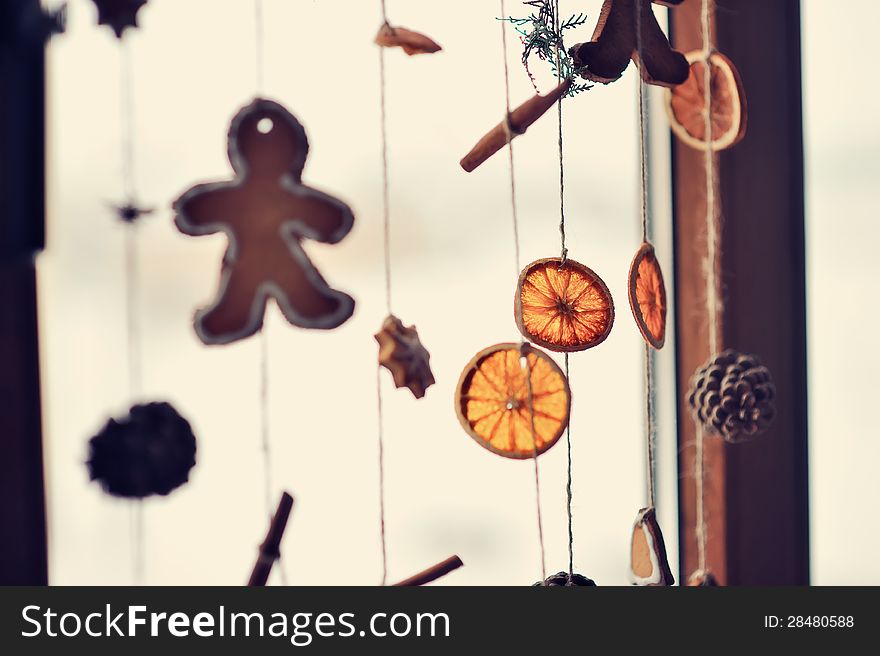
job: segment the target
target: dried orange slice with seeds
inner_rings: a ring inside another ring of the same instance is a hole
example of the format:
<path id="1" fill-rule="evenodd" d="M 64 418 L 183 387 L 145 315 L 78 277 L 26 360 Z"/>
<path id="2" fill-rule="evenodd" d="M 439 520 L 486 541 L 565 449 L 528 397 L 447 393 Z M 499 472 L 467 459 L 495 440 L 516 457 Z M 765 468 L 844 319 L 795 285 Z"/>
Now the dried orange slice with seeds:
<path id="1" fill-rule="evenodd" d="M 646 341 L 656 349 L 661 349 L 665 341 L 667 298 L 662 272 L 651 243 L 646 242 L 641 245 L 630 266 L 628 287 L 630 307 L 639 329 Z"/>
<path id="2" fill-rule="evenodd" d="M 483 447 L 499 455 L 514 459 L 523 459 L 542 454 L 555 444 L 568 425 L 570 410 L 570 390 L 566 377 L 550 356 L 528 344 L 502 343 L 483 349 L 471 360 L 462 373 L 456 390 L 455 405 L 458 418 L 465 431 Z M 523 360 L 527 361 L 529 374 L 527 378 Z"/>
<path id="3" fill-rule="evenodd" d="M 709 56 L 711 92 L 711 143 L 713 151 L 720 151 L 735 145 L 745 136 L 747 121 L 747 111 L 745 91 L 739 74 L 732 62 L 721 53 L 714 52 Z M 667 91 L 667 110 L 673 132 L 687 145 L 698 150 L 707 151 L 705 115 L 705 71 L 704 52 L 700 50 L 687 53 L 686 57 L 690 63 L 690 73 L 686 82 Z"/>
<path id="4" fill-rule="evenodd" d="M 521 273 L 517 288 L 515 302 L 515 316 L 519 330 L 529 340 L 552 351 L 569 352 L 586 350 L 604 341 L 610 332 L 614 321 L 614 308 L 611 294 L 602 279 L 588 267 L 569 259 L 545 258 L 531 263 Z"/>

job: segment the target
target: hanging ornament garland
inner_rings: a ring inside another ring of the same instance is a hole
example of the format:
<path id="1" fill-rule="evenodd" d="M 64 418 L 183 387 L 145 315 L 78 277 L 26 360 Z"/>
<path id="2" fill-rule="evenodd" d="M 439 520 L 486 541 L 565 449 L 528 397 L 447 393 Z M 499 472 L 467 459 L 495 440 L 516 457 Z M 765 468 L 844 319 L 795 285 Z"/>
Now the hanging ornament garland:
<path id="1" fill-rule="evenodd" d="M 775 415 L 775 389 L 770 372 L 756 356 L 728 349 L 718 353 L 722 340 L 720 331 L 723 302 L 719 286 L 720 212 L 716 189 L 717 177 L 716 152 L 733 146 L 746 135 L 746 96 L 740 77 L 733 63 L 714 49 L 711 24 L 714 8 L 713 0 L 702 0 L 701 12 L 702 50 L 689 53 L 690 71 L 687 81 L 667 95 L 667 108 L 673 131 L 683 143 L 704 153 L 706 210 L 706 312 L 708 320 L 709 359 L 692 376 L 687 398 L 696 426 L 694 474 L 695 479 L 697 568 L 689 577 L 688 586 L 709 587 L 719 584 L 706 563 L 708 538 L 705 505 L 704 439 L 707 434 L 720 437 L 729 443 L 738 443 L 755 437 L 768 428 Z"/>
<path id="2" fill-rule="evenodd" d="M 522 335 L 551 350 L 564 353 L 565 379 L 570 379 L 569 353 L 586 350 L 602 343 L 610 333 L 615 319 L 613 299 L 605 282 L 590 268 L 569 258 L 566 237 L 563 97 L 571 97 L 591 88 L 591 84 L 576 84 L 572 81 L 580 66 L 565 49 L 563 38 L 565 31 L 584 24 L 587 16 L 578 13 L 562 21 L 558 0 L 525 3 L 539 10 L 527 19 L 528 29 L 518 28 L 524 40 L 522 63 L 533 84 L 535 79 L 529 67 L 530 58 L 536 54 L 540 60 L 549 62 L 558 85 L 569 84 L 569 93 L 557 98 L 557 136 L 559 171 L 559 215 L 560 257 L 540 259 L 528 265 L 520 274 L 516 291 L 514 307 L 516 323 Z M 570 420 L 566 426 L 567 466 L 566 489 L 566 505 L 568 540 L 568 578 L 572 583 L 577 575 L 587 581 L 593 581 L 574 572 L 573 492 L 573 470 L 571 426 Z M 523 26 L 524 20 L 511 20 Z"/>
<path id="3" fill-rule="evenodd" d="M 524 341 L 492 346 L 478 353 L 464 370 L 457 386 L 455 409 L 465 431 L 485 448 L 501 456 L 517 459 L 531 458 L 534 462 L 538 535 L 541 551 L 542 580 L 536 585 L 595 586 L 595 582 L 573 571 L 572 470 L 570 417 L 571 401 L 568 352 L 588 349 L 601 343 L 609 334 L 614 320 L 614 305 L 606 284 L 589 268 L 569 258 L 566 245 L 562 100 L 588 89 L 590 85 L 575 85 L 572 79 L 575 71 L 561 41 L 564 30 L 583 24 L 587 18 L 582 13 L 561 22 L 558 1 L 534 0 L 524 3 L 537 11 L 524 20 L 509 17 L 501 0 L 502 51 L 504 59 L 506 110 L 504 118 L 462 161 L 462 167 L 469 172 L 506 144 L 508 151 L 516 268 L 518 275 L 514 304 L 515 321 Z M 520 260 L 515 175 L 512 139 L 555 104 L 557 109 L 560 203 L 559 207 L 560 257 L 539 259 L 520 271 Z M 538 456 L 553 446 L 566 433 L 568 477 L 566 482 L 569 570 L 547 578 L 543 540 Z M 524 49 L 522 61 L 534 85 L 534 77 L 528 67 L 531 54 L 551 63 L 558 82 L 555 89 L 545 96 L 539 95 L 511 112 L 505 23 L 512 23 L 523 37 Z M 524 340 L 565 354 L 565 371 L 561 370 L 553 359 Z"/>
<path id="4" fill-rule="evenodd" d="M 124 38 L 137 24 L 137 13 L 147 0 L 94 0 L 98 13 L 98 24 L 110 26 L 116 36 L 120 52 L 120 85 L 121 161 L 123 200 L 113 205 L 115 216 L 124 226 L 125 298 L 128 383 L 127 394 L 132 405 L 126 416 L 108 419 L 104 427 L 89 440 L 88 468 L 90 480 L 97 482 L 108 495 L 133 500 L 132 515 L 132 564 L 134 582 L 140 583 L 144 575 L 144 499 L 156 495 L 167 495 L 187 482 L 191 470 L 196 464 L 196 439 L 189 422 L 168 402 L 134 403 L 142 393 L 141 323 L 139 314 L 140 282 L 137 230 L 140 218 L 154 211 L 138 204 L 134 166 L 134 120 L 133 75 L 129 40 Z"/>
<path id="5" fill-rule="evenodd" d="M 639 178 L 641 243 L 630 266 L 627 285 L 630 307 L 639 330 L 645 342 L 643 355 L 644 373 L 646 470 L 647 506 L 639 511 L 633 527 L 631 542 L 630 579 L 634 585 L 669 586 L 675 582 L 669 566 L 661 529 L 656 517 L 655 502 L 655 446 L 656 432 L 654 412 L 654 363 L 651 349 L 661 349 L 665 342 L 666 316 L 666 294 L 662 271 L 653 246 L 649 240 L 652 219 L 649 202 L 646 103 L 645 85 L 657 81 L 658 69 L 649 65 L 657 62 L 656 52 L 673 53 L 655 19 L 649 3 L 624 3 L 615 4 L 616 10 L 606 2 L 606 7 L 613 13 L 606 15 L 605 27 L 610 29 L 612 19 L 617 21 L 617 30 L 625 20 L 621 9 L 629 4 L 630 20 L 625 24 L 634 26 L 635 51 L 630 54 L 641 67 L 642 74 L 637 81 L 640 174 Z M 657 31 L 667 48 L 659 48 Z M 616 43 L 609 36 L 603 43 Z"/>
<path id="6" fill-rule="evenodd" d="M 416 399 L 424 398 L 428 387 L 435 383 L 429 360 L 429 352 L 422 344 L 415 326 L 406 326 L 392 311 L 392 273 L 390 243 L 390 191 L 388 161 L 385 48 L 400 48 L 408 55 L 437 53 L 441 50 L 440 45 L 425 35 L 405 28 L 392 26 L 389 22 L 385 0 L 380 0 L 382 23 L 374 40 L 379 47 L 379 90 L 381 133 L 383 244 L 385 295 L 387 315 L 380 329 L 374 336 L 379 346 L 376 391 L 378 427 L 377 431 L 378 451 L 380 544 L 382 564 L 381 585 L 387 585 L 388 567 L 385 503 L 384 428 L 382 383 L 381 369 L 385 368 L 390 372 L 396 388 L 408 388 Z"/>

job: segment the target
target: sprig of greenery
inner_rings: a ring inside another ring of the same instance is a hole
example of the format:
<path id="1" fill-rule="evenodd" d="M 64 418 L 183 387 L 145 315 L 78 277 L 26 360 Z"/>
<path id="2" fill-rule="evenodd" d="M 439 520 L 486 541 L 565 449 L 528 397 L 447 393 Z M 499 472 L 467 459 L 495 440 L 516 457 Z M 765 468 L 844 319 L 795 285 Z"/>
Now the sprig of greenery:
<path id="1" fill-rule="evenodd" d="M 552 74 L 558 78 L 574 80 L 578 72 L 570 55 L 565 47 L 563 37 L 564 32 L 584 25 L 587 20 L 586 14 L 580 13 L 571 16 L 557 25 L 557 18 L 554 3 L 550 0 L 528 0 L 523 3 L 534 10 L 528 17 L 505 17 L 500 19 L 512 24 L 520 35 L 523 45 L 522 63 L 537 93 L 537 87 L 534 76 L 530 69 L 530 61 L 533 56 L 549 63 Z M 587 83 L 573 83 L 565 97 L 571 97 L 590 89 L 594 85 Z"/>

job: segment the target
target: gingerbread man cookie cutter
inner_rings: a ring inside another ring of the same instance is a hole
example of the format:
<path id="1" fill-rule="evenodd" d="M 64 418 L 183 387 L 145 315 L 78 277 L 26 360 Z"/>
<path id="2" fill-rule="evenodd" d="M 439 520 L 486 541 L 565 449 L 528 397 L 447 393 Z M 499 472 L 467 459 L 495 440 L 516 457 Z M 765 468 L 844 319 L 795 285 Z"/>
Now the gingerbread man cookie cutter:
<path id="1" fill-rule="evenodd" d="M 308 153 L 309 143 L 303 126 L 286 108 L 274 101 L 258 98 L 240 110 L 231 121 L 228 136 L 228 157 L 235 174 L 232 180 L 195 185 L 174 202 L 175 224 L 183 234 L 199 236 L 224 232 L 229 240 L 223 261 L 220 285 L 214 303 L 196 312 L 194 325 L 197 335 L 205 344 L 225 344 L 253 335 L 261 329 L 268 299 L 274 299 L 289 323 L 305 328 L 330 329 L 338 327 L 353 315 L 355 300 L 348 295 L 330 287 L 308 257 L 301 243 L 305 239 L 332 244 L 337 243 L 349 233 L 355 220 L 350 208 L 340 200 L 303 184 L 301 178 Z"/>

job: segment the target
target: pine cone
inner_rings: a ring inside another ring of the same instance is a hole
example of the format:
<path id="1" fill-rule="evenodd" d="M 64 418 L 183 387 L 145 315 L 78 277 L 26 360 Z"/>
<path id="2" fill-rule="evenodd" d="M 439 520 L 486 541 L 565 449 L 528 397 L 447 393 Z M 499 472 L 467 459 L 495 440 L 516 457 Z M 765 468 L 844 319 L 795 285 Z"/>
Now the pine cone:
<path id="1" fill-rule="evenodd" d="M 775 415 L 774 399 L 775 390 L 769 370 L 753 355 L 743 354 L 733 350 L 727 350 L 710 360 L 694 374 L 691 380 L 688 402 L 695 420 L 702 425 L 704 432 L 717 434 L 727 441 L 734 443 L 749 439 L 764 431 L 769 425 Z"/>
<path id="2" fill-rule="evenodd" d="M 155 494 L 166 495 L 187 481 L 191 469 L 195 464 L 196 440 L 189 423 L 167 402 L 132 406 L 129 416 L 119 420 L 111 418 L 100 432 L 90 440 L 90 455 L 88 465 L 91 480 L 97 480 L 109 495 L 130 498 L 143 498 Z"/>
<path id="3" fill-rule="evenodd" d="M 583 586 L 596 587 L 595 582 L 580 574 L 574 573 L 569 577 L 569 572 L 560 572 L 549 577 L 542 582 L 540 581 L 532 585 L 534 586 L 566 587 L 579 586 Z"/>

